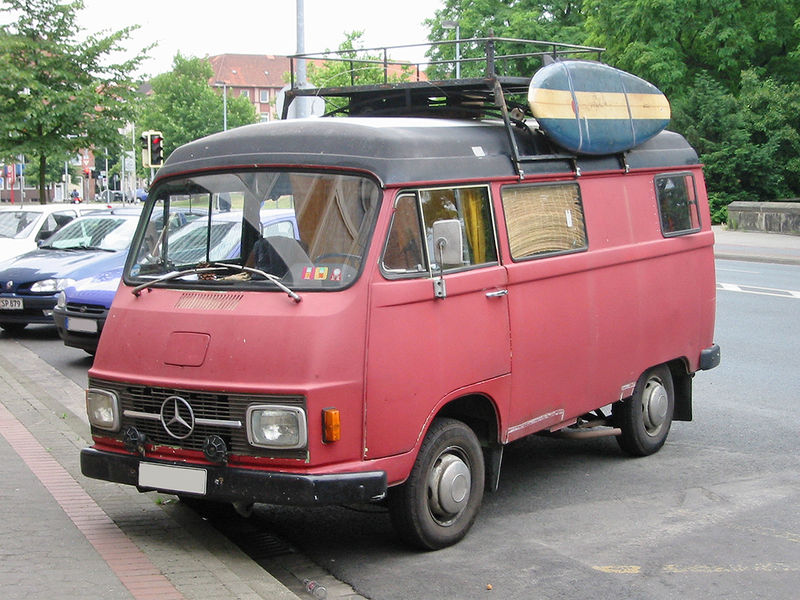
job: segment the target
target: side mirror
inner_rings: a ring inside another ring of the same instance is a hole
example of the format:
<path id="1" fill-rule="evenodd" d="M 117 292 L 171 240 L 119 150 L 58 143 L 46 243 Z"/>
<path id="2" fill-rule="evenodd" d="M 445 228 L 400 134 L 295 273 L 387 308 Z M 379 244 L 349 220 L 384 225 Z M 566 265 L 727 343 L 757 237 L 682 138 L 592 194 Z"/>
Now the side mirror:
<path id="1" fill-rule="evenodd" d="M 434 247 L 435 259 L 439 264 L 440 270 L 446 265 L 461 265 L 463 262 L 463 244 L 460 220 L 455 219 L 437 221 L 433 223 L 432 232 Z"/>
<path id="2" fill-rule="evenodd" d="M 439 275 L 434 280 L 434 294 L 436 298 L 445 298 L 447 294 L 443 273 L 444 265 L 460 265 L 463 261 L 463 244 L 460 221 L 455 219 L 437 221 L 433 223 L 432 232 L 434 257 L 439 267 Z"/>

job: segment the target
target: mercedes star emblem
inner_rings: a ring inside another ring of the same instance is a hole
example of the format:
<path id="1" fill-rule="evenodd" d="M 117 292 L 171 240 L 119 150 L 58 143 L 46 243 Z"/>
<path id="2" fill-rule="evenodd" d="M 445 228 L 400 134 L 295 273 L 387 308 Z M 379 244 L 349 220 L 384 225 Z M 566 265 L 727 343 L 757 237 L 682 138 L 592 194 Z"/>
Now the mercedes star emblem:
<path id="1" fill-rule="evenodd" d="M 172 437 L 176 439 L 185 439 L 193 432 L 195 424 L 195 419 L 193 411 L 189 403 L 181 397 L 177 396 L 170 396 L 162 402 L 160 413 L 160 420 L 166 432 Z"/>

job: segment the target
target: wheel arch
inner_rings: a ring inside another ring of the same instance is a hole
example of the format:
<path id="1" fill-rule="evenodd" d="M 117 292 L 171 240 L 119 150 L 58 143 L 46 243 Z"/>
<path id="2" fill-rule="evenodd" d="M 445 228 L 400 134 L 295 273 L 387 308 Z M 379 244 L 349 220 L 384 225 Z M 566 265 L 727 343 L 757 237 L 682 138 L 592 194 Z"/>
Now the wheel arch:
<path id="1" fill-rule="evenodd" d="M 495 405 L 487 396 L 480 394 L 470 394 L 453 399 L 439 409 L 435 417 L 448 417 L 462 421 L 471 428 L 483 446 L 491 445 L 497 443 L 499 439 L 499 422 L 498 413 Z"/>
<path id="2" fill-rule="evenodd" d="M 481 394 L 468 394 L 452 400 L 442 407 L 435 416 L 452 418 L 463 422 L 474 432 L 483 449 L 485 469 L 485 490 L 490 491 L 496 491 L 499 484 L 499 476 L 502 459 L 503 447 L 500 441 L 500 423 L 499 414 L 496 406 L 490 398 Z"/>

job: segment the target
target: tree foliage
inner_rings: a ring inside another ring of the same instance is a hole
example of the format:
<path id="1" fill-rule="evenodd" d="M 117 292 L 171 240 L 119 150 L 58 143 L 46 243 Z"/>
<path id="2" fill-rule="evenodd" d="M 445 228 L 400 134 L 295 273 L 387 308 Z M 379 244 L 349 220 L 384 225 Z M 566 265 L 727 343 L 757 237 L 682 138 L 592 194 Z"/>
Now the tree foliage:
<path id="1" fill-rule="evenodd" d="M 382 54 L 371 53 L 364 49 L 362 39 L 363 31 L 354 31 L 346 34 L 345 40 L 341 43 L 336 51 L 327 50 L 321 54 L 329 55 L 329 60 L 309 62 L 307 70 L 308 81 L 316 87 L 333 87 L 384 83 L 384 58 Z M 409 81 L 414 74 L 413 68 L 392 61 L 392 56 L 386 56 L 387 60 L 391 66 L 387 82 Z M 326 112 L 334 112 L 345 107 L 346 100 L 327 99 Z"/>
<path id="2" fill-rule="evenodd" d="M 496 37 L 549 41 L 576 44 L 585 44 L 583 4 L 582 0 L 559 0 L 552 2 L 537 2 L 530 0 L 446 0 L 442 9 L 436 12 L 435 17 L 424 22 L 430 29 L 429 41 L 455 40 L 455 30 L 444 28 L 443 24 L 450 21 L 459 23 L 459 39 Z M 429 55 L 435 64 L 428 72 L 430 79 L 451 77 L 453 73 L 456 46 L 452 44 L 435 48 Z M 483 58 L 485 50 L 485 45 L 462 42 L 458 47 L 460 58 Z M 462 77 L 481 77 L 486 64 L 478 61 L 473 63 L 465 62 L 461 65 Z M 516 62 L 512 67 L 532 72 L 541 65 L 537 59 L 523 63 Z M 520 49 L 518 45 L 510 43 L 500 43 L 496 49 L 498 54 L 511 54 Z"/>
<path id="3" fill-rule="evenodd" d="M 16 20 L 0 27 L 0 136 L 0 158 L 14 160 L 17 155 L 25 155 L 37 164 L 40 202 L 46 202 L 47 163 L 49 159 L 63 160 L 66 155 L 92 146 L 118 148 L 122 142 L 118 130 L 135 115 L 135 82 L 132 75 L 145 57 L 144 50 L 133 58 L 113 62 L 134 28 L 129 27 L 110 33 L 91 34 L 80 40 L 75 14 L 84 7 L 82 0 L 77 0 L 64 4 L 56 0 L 3 0 L 0 10 Z"/>
<path id="4" fill-rule="evenodd" d="M 526 0 L 447 0 L 429 23 L 431 40 L 452 39 L 452 32 L 442 29 L 443 20 L 459 20 L 462 38 L 489 36 L 548 40 L 605 47 L 603 61 L 649 80 L 665 92 L 672 105 L 673 119 L 669 127 L 685 135 L 698 151 L 705 166 L 707 183 L 715 217 L 724 220 L 726 204 L 734 200 L 769 200 L 800 196 L 800 85 L 796 76 L 800 69 L 800 0 L 585 0 L 541 2 Z M 453 59 L 449 47 L 434 58 Z M 462 56 L 474 51 L 466 44 L 462 46 Z"/>
<path id="5" fill-rule="evenodd" d="M 223 112 L 227 103 L 227 126 L 231 128 L 256 122 L 257 118 L 255 108 L 246 97 L 232 97 L 229 90 L 212 88 L 209 83 L 214 73 L 210 62 L 204 58 L 186 57 L 178 54 L 174 57 L 172 70 L 154 77 L 150 82 L 152 93 L 146 95 L 142 103 L 141 115 L 137 121 L 137 131 L 160 130 L 164 137 L 165 158 L 178 146 L 222 130 L 224 119 Z M 223 98 L 223 91 L 228 94 L 227 101 Z"/>

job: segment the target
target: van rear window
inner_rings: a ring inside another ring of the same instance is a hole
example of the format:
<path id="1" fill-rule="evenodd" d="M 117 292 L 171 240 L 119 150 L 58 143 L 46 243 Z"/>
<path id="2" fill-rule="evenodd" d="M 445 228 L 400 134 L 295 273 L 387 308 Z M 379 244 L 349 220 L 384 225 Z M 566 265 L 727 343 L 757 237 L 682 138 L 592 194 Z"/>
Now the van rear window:
<path id="1" fill-rule="evenodd" d="M 560 184 L 526 185 L 504 186 L 502 192 L 502 201 L 507 227 L 512 259 L 517 260 L 553 254 L 586 250 L 587 241 L 583 209 L 578 185 L 574 183 Z"/>
<path id="2" fill-rule="evenodd" d="M 700 223 L 693 175 L 689 173 L 663 175 L 655 177 L 655 184 L 662 231 L 663 235 L 668 237 L 696 232 L 700 230 Z"/>

